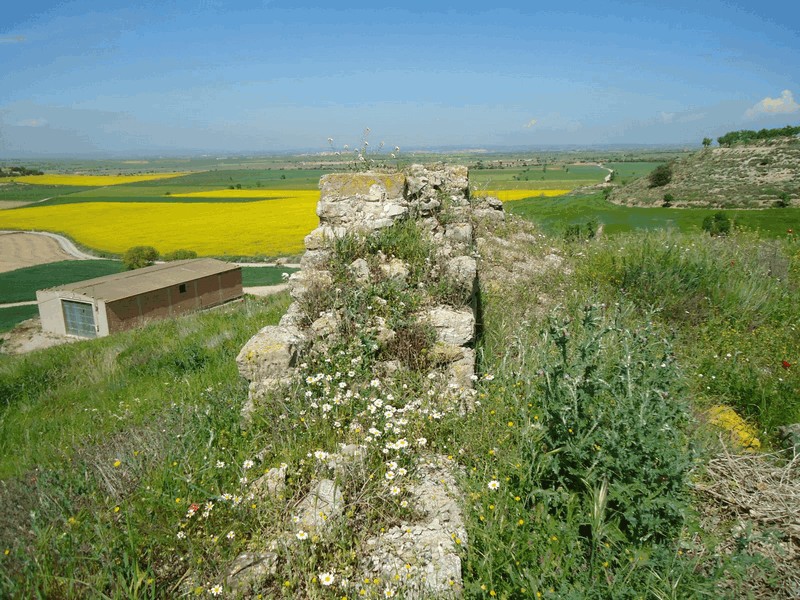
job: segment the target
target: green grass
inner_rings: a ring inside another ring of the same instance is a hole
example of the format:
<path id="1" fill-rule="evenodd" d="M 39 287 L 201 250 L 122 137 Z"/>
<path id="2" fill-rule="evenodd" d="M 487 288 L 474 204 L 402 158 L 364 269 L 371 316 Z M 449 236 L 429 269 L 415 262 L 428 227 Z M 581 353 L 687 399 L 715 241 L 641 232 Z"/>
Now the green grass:
<path id="1" fill-rule="evenodd" d="M 76 342 L 18 357 L 0 356 L 0 478 L 18 475 L 36 466 L 53 465 L 70 456 L 77 444 L 98 443 L 115 432 L 140 426 L 173 403 L 190 402 L 209 386 L 221 385 L 240 390 L 243 386 L 236 371 L 235 356 L 253 333 L 265 324 L 277 322 L 288 303 L 286 293 L 264 299 L 253 299 L 194 315 L 159 322 L 140 329 L 94 340 Z"/>
<path id="2" fill-rule="evenodd" d="M 278 266 L 272 267 L 242 267 L 242 279 L 244 287 L 269 286 L 279 284 L 284 282 L 282 275 L 286 272 L 290 274 L 298 270 L 297 269 Z"/>
<path id="3" fill-rule="evenodd" d="M 559 234 L 570 224 L 582 224 L 594 218 L 604 226 L 604 234 L 611 234 L 639 230 L 672 229 L 687 232 L 700 231 L 704 217 L 715 214 L 719 209 L 702 209 L 647 207 L 628 207 L 614 204 L 606 200 L 601 193 L 584 196 L 566 196 L 551 198 L 534 198 L 506 203 L 506 210 L 534 222 L 550 233 Z M 768 237 L 781 237 L 787 235 L 787 230 L 800 231 L 800 208 L 776 208 L 764 210 L 732 210 L 726 211 L 741 229 L 761 232 Z"/>
<path id="4" fill-rule="evenodd" d="M 67 260 L 24 268 L 0 274 L 0 304 L 36 300 L 36 291 L 47 288 L 111 274 L 121 272 L 123 267 L 121 262 L 109 260 L 95 260 L 79 261 Z"/>
<path id="5" fill-rule="evenodd" d="M 773 438 L 777 427 L 800 421 L 800 374 L 794 366 L 800 361 L 800 344 L 796 335 L 800 327 L 800 245 L 796 239 L 772 240 L 753 234 L 738 234 L 730 237 L 716 238 L 700 234 L 672 233 L 626 234 L 601 242 L 591 242 L 580 245 L 581 259 L 574 274 L 587 287 L 602 291 L 608 301 L 616 301 L 620 295 L 632 301 L 643 310 L 656 308 L 659 312 L 656 317 L 677 335 L 676 352 L 689 371 L 688 385 L 698 407 L 720 403 L 731 405 L 741 414 L 756 424 L 767 441 Z M 784 368 L 783 360 L 793 366 Z"/>
<path id="6" fill-rule="evenodd" d="M 664 164 L 661 162 L 644 161 L 640 162 L 614 162 L 602 163 L 607 167 L 615 170 L 615 176 L 617 184 L 623 184 L 647 175 L 660 164 Z"/>
<path id="7" fill-rule="evenodd" d="M 474 169 L 470 171 L 470 181 L 472 186 L 477 189 L 572 189 L 576 187 L 602 182 L 607 172 L 599 167 L 588 165 L 549 166 L 545 172 L 542 166 L 521 167 L 497 169 Z"/>
<path id="8" fill-rule="evenodd" d="M 39 185 L 35 185 L 16 183 L 3 184 L 0 181 L 0 204 L 4 201 L 15 201 L 36 202 L 48 198 L 55 198 L 64 197 L 92 188 L 73 186 Z"/>
<path id="9" fill-rule="evenodd" d="M 9 331 L 21 322 L 38 315 L 38 307 L 35 305 L 25 305 L 27 306 L 10 307 L 0 308 L 0 333 Z"/>

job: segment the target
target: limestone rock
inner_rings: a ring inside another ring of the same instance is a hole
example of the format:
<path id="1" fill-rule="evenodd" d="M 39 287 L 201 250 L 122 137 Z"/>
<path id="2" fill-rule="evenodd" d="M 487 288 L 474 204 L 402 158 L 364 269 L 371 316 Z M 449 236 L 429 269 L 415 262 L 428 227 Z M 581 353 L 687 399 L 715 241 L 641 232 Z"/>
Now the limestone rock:
<path id="1" fill-rule="evenodd" d="M 375 317 L 375 333 L 377 342 L 381 345 L 385 346 L 393 341 L 396 336 L 396 332 L 387 326 L 385 319 L 381 317 Z"/>
<path id="2" fill-rule="evenodd" d="M 261 497 L 275 497 L 282 493 L 286 485 L 286 467 L 270 468 L 268 472 L 252 482 L 250 487 L 250 491 Z"/>
<path id="3" fill-rule="evenodd" d="M 270 393 L 284 385 L 288 385 L 291 381 L 291 374 L 295 369 L 288 369 L 283 377 L 270 377 L 258 380 L 250 381 L 248 391 L 248 397 L 241 409 L 242 418 L 245 422 L 249 422 L 256 407 L 256 404 L 260 404 Z"/>
<path id="4" fill-rule="evenodd" d="M 462 356 L 450 364 L 448 368 L 448 374 L 449 383 L 459 390 L 465 390 L 473 388 L 473 377 L 475 374 L 475 351 L 471 348 L 462 348 Z"/>
<path id="5" fill-rule="evenodd" d="M 330 455 L 326 466 L 332 470 L 339 477 L 351 476 L 353 471 L 357 471 L 363 468 L 368 449 L 364 445 L 350 444 L 341 447 L 339 451 Z"/>
<path id="6" fill-rule="evenodd" d="M 367 576 L 377 576 L 386 581 L 396 582 L 401 591 L 400 597 L 413 599 L 461 597 L 463 591 L 460 559 L 458 555 L 458 546 L 466 543 L 467 539 L 460 508 L 457 501 L 458 487 L 445 459 L 440 457 L 428 464 L 420 467 L 417 474 L 421 481 L 411 487 L 410 492 L 422 517 L 421 522 L 403 524 L 367 541 L 367 547 L 371 549 L 364 562 L 364 571 Z"/>
<path id="7" fill-rule="evenodd" d="M 325 270 L 316 269 L 314 270 L 302 270 L 291 274 L 288 281 L 290 294 L 294 300 L 302 299 L 309 291 L 315 288 L 325 288 L 332 285 L 333 279 L 329 271 Z"/>
<path id="8" fill-rule="evenodd" d="M 402 366 L 401 362 L 398 360 L 389 360 L 387 361 L 382 361 L 377 364 L 378 372 L 385 376 L 390 376 L 397 372 L 401 370 Z"/>
<path id="9" fill-rule="evenodd" d="M 345 235 L 346 229 L 342 227 L 334 227 L 322 225 L 305 236 L 304 240 L 305 246 L 307 250 L 319 250 L 329 248 L 334 240 Z"/>
<path id="10" fill-rule="evenodd" d="M 443 365 L 444 364 L 449 364 L 461 360 L 464 356 L 465 348 L 451 344 L 445 343 L 440 341 L 435 343 L 429 352 L 429 358 L 433 364 Z"/>
<path id="11" fill-rule="evenodd" d="M 458 256 L 447 261 L 445 272 L 460 292 L 464 301 L 468 303 L 476 292 L 477 282 L 477 262 L 473 257 L 467 256 Z"/>
<path id="12" fill-rule="evenodd" d="M 400 282 L 404 282 L 408 276 L 409 272 L 408 266 L 401 260 L 396 258 L 392 258 L 386 263 L 380 265 L 380 270 L 387 279 Z"/>
<path id="13" fill-rule="evenodd" d="M 461 308 L 457 309 L 445 306 L 438 306 L 428 311 L 423 318 L 435 328 L 437 333 L 437 339 L 442 342 L 459 346 L 467 345 L 474 340 L 475 330 L 475 318 L 473 312 L 470 308 Z"/>
<path id="14" fill-rule="evenodd" d="M 338 330 L 339 320 L 335 312 L 331 311 L 325 311 L 312 323 L 310 327 L 315 337 L 320 338 L 325 338 L 331 336 Z"/>
<path id="15" fill-rule="evenodd" d="M 359 258 L 351 263 L 348 267 L 348 270 L 358 284 L 364 284 L 370 281 L 371 274 L 369 265 L 365 259 Z"/>
<path id="16" fill-rule="evenodd" d="M 300 523 L 303 528 L 311 530 L 323 529 L 328 521 L 338 516 L 343 511 L 344 500 L 341 491 L 334 481 L 329 479 L 321 479 L 313 484 L 309 493 L 301 502 L 299 508 Z"/>
<path id="17" fill-rule="evenodd" d="M 402 198 L 405 190 L 406 179 L 403 174 L 396 173 L 390 174 L 368 173 L 334 173 L 323 176 L 320 181 L 321 199 L 334 202 L 343 199 L 354 198 L 373 202 L 396 198 Z"/>
<path id="18" fill-rule="evenodd" d="M 276 573 L 277 558 L 277 554 L 273 552 L 269 552 L 253 553 L 245 552 L 236 557 L 229 567 L 226 579 L 229 586 L 239 592 L 244 591 L 253 586 L 258 584 L 268 577 Z"/>
<path id="19" fill-rule="evenodd" d="M 502 222 L 505 220 L 505 213 L 502 211 L 491 209 L 476 208 L 473 212 L 475 219 L 482 221 L 488 224 L 494 224 Z"/>
<path id="20" fill-rule="evenodd" d="M 263 328 L 245 344 L 236 359 L 240 374 L 247 380 L 252 381 L 281 377 L 290 367 L 294 367 L 299 355 L 305 350 L 308 340 L 302 331 L 296 327 L 280 326 L 267 326 Z"/>
<path id="21" fill-rule="evenodd" d="M 299 327 L 304 319 L 305 316 L 301 307 L 296 301 L 290 304 L 287 310 L 281 318 L 279 322 L 279 326 L 290 327 Z"/>
<path id="22" fill-rule="evenodd" d="M 302 257 L 300 261 L 301 267 L 304 269 L 311 269 L 322 268 L 327 264 L 330 259 L 332 254 L 331 250 L 326 249 L 324 250 L 307 250 Z"/>
<path id="23" fill-rule="evenodd" d="M 444 235 L 446 239 L 457 244 L 468 246 L 472 244 L 473 234 L 473 226 L 469 223 L 453 223 L 446 226 Z"/>

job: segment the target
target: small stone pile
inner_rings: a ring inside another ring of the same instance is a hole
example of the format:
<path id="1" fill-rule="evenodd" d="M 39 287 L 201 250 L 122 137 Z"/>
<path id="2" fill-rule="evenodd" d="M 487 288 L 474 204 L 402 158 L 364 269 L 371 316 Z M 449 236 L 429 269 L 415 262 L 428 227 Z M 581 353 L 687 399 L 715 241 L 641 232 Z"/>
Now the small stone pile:
<path id="1" fill-rule="evenodd" d="M 320 182 L 321 196 L 317 209 L 320 225 L 306 236 L 301 270 L 290 276 L 289 287 L 293 302 L 277 326 L 265 326 L 242 349 L 237 359 L 240 373 L 250 382 L 248 400 L 242 414 L 246 421 L 261 403 L 269 402 L 271 394 L 296 380 L 304 356 L 312 350 L 325 352 L 340 331 L 341 317 L 335 310 L 312 311 L 314 294 L 332 288 L 334 277 L 330 267 L 336 241 L 353 234 L 365 236 L 407 219 L 414 219 L 436 251 L 431 266 L 437 276 L 447 281 L 454 303 L 424 304 L 414 319 L 437 337 L 428 354 L 441 373 L 446 394 L 460 398 L 461 410 L 469 410 L 474 393 L 477 292 L 477 268 L 473 224 L 478 220 L 503 220 L 502 204 L 497 199 L 470 199 L 467 168 L 458 166 L 425 167 L 413 164 L 404 174 L 371 172 L 325 175 Z M 417 469 L 417 482 L 409 489 L 418 509 L 414 522 L 404 522 L 365 542 L 369 554 L 360 560 L 364 576 L 396 582 L 404 597 L 413 598 L 459 596 L 461 588 L 461 567 L 457 547 L 467 541 L 450 461 L 440 456 L 428 456 Z M 366 449 L 354 445 L 331 455 L 333 479 L 323 475 L 313 482 L 307 495 L 294 510 L 308 530 L 324 530 L 324 522 L 337 514 L 343 504 L 336 464 L 349 464 L 348 473 L 359 472 L 351 466 L 362 458 Z M 356 286 L 369 286 L 377 277 L 407 286 L 410 266 L 402 260 L 379 252 L 370 262 L 360 258 L 345 266 Z M 277 554 L 269 550 L 259 554 L 242 554 L 231 567 L 228 581 L 240 590 L 273 572 Z M 256 486 L 266 495 L 274 495 L 283 485 L 285 474 L 273 469 Z M 371 323 L 379 344 L 389 345 L 397 334 L 378 316 Z M 378 365 L 383 377 L 390 377 L 402 367 L 397 360 L 386 360 Z M 269 544 L 292 543 L 290 534 Z"/>

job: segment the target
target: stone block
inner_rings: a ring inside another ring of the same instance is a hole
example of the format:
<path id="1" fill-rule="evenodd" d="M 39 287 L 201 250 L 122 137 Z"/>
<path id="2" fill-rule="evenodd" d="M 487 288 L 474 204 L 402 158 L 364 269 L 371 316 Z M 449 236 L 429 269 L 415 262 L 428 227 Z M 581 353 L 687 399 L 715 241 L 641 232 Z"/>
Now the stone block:
<path id="1" fill-rule="evenodd" d="M 474 340 L 475 330 L 475 317 L 471 308 L 455 308 L 444 306 L 439 306 L 429 310 L 422 318 L 436 329 L 438 341 L 459 346 L 470 344 Z"/>
<path id="2" fill-rule="evenodd" d="M 308 495 L 303 499 L 298 507 L 301 527 L 310 530 L 320 530 L 325 528 L 327 522 L 341 514 L 344 504 L 343 494 L 334 481 L 329 479 L 322 479 L 313 483 Z"/>
<path id="3" fill-rule="evenodd" d="M 371 202 L 384 201 L 388 199 L 403 198 L 406 182 L 405 176 L 400 173 L 369 173 L 334 173 L 323 176 L 320 181 L 321 200 L 334 202 L 348 198 L 356 198 Z"/>
<path id="4" fill-rule="evenodd" d="M 299 328 L 286 326 L 265 326 L 245 344 L 236 359 L 240 374 L 249 381 L 254 381 L 282 377 L 288 369 L 294 367 L 300 354 L 304 351 L 308 343 L 307 338 Z"/>

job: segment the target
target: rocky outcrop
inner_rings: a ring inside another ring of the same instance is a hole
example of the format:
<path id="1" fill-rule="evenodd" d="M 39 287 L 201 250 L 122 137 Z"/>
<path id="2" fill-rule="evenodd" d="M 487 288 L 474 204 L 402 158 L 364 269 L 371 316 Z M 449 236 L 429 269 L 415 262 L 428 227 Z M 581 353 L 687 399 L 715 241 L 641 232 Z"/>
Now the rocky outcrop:
<path id="1" fill-rule="evenodd" d="M 240 372 L 250 383 L 245 420 L 261 405 L 294 393 L 310 399 L 317 392 L 300 392 L 302 385 L 330 384 L 302 370 L 307 356 L 326 356 L 331 348 L 342 348 L 343 338 L 357 332 L 378 356 L 371 376 L 391 378 L 408 369 L 422 369 L 431 388 L 426 397 L 441 404 L 429 413 L 437 415 L 443 410 L 470 410 L 475 374 L 477 267 L 474 234 L 476 219 L 503 220 L 502 204 L 494 199 L 471 200 L 467 168 L 456 166 L 423 167 L 416 164 L 403 173 L 328 174 L 320 180 L 319 226 L 306 236 L 302 268 L 288 279 L 293 302 L 278 326 L 265 327 L 244 346 L 237 359 Z M 391 497 L 402 492 L 414 507 L 413 516 L 363 541 L 366 552 L 359 561 L 362 576 L 394 583 L 399 597 L 418 598 L 460 596 L 462 588 L 459 548 L 467 542 L 451 460 L 422 454 L 410 471 L 410 482 L 391 488 Z M 294 508 L 288 507 L 302 531 L 324 536 L 348 505 L 346 490 L 361 488 L 354 480 L 372 480 L 363 464 L 383 464 L 389 451 L 411 460 L 404 452 L 408 442 L 395 428 L 371 429 L 367 440 L 381 440 L 379 445 L 342 444 L 341 451 L 325 456 L 324 465 Z M 278 553 L 296 543 L 295 534 L 288 532 L 262 544 L 260 550 L 241 554 L 229 568 L 228 582 L 241 592 L 274 574 Z M 280 497 L 286 487 L 285 470 L 272 469 L 251 484 L 250 491 L 259 496 Z M 382 246 L 375 241 L 382 231 L 398 231 L 399 243 L 418 244 L 405 253 L 390 244 Z M 412 219 L 415 225 L 410 243 L 394 225 L 405 226 Z M 388 303 L 413 297 L 414 312 Z M 385 401 L 377 396 L 370 407 L 374 413 Z M 340 382 L 340 389 L 351 393 L 351 382 Z M 388 405 L 390 415 L 399 408 Z M 347 401 L 340 391 L 337 401 Z M 365 384 L 370 389 L 379 379 Z"/>

